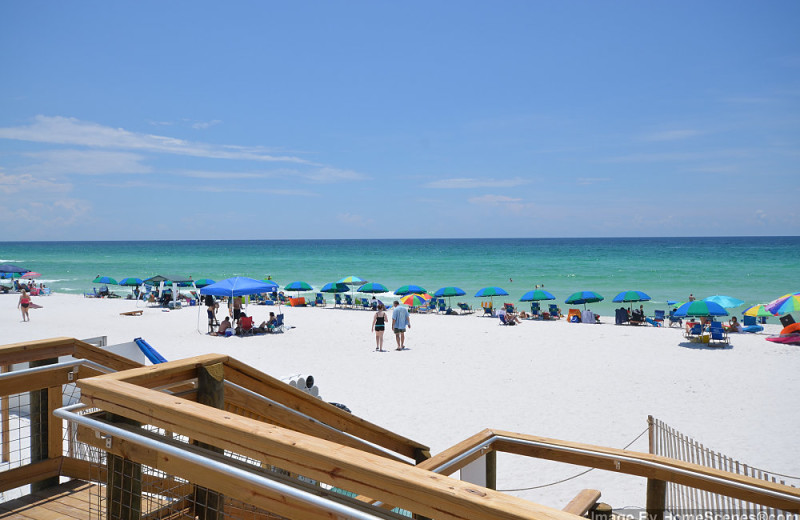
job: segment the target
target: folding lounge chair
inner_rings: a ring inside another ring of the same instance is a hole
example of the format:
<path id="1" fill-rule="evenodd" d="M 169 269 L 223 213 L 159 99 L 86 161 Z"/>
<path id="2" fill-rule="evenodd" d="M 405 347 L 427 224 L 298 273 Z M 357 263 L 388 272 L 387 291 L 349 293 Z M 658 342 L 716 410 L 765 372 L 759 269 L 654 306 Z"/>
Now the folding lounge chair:
<path id="1" fill-rule="evenodd" d="M 334 298 L 335 298 L 334 307 L 337 306 L 342 306 L 343 304 L 341 296 L 339 293 L 335 293 Z"/>
<path id="2" fill-rule="evenodd" d="M 539 302 L 532 302 L 531 305 L 531 317 L 534 318 L 541 318 L 542 316 Z"/>
<path id="3" fill-rule="evenodd" d="M 718 344 L 729 344 L 730 340 L 727 333 L 720 322 L 712 321 L 709 330 L 711 335 L 710 342 Z"/>
<path id="4" fill-rule="evenodd" d="M 549 304 L 549 312 L 551 319 L 560 319 L 562 316 L 556 304 Z"/>
<path id="5" fill-rule="evenodd" d="M 672 328 L 674 324 L 678 324 L 674 326 L 682 327 L 682 319 L 674 316 L 674 310 L 671 310 L 668 317 L 669 321 L 669 326 Z"/>
<path id="6" fill-rule="evenodd" d="M 495 315 L 492 304 L 491 302 L 483 302 L 482 301 L 481 306 L 482 307 L 484 312 L 484 316 L 489 315 L 487 316 L 494 317 L 494 314 Z"/>
<path id="7" fill-rule="evenodd" d="M 273 329 L 273 332 L 283 332 L 284 330 L 284 314 L 277 314 L 276 317 L 276 321 L 275 325 Z"/>
<path id="8" fill-rule="evenodd" d="M 353 307 L 353 300 L 351 296 L 349 295 L 345 295 L 345 305 L 349 307 Z"/>
<path id="9" fill-rule="evenodd" d="M 665 320 L 665 311 L 663 310 L 655 310 L 654 312 L 654 316 L 653 320 L 662 324 Z"/>
<path id="10" fill-rule="evenodd" d="M 369 310 L 373 307 L 372 306 L 370 302 L 367 298 L 362 298 L 361 302 L 363 310 L 364 309 Z"/>
<path id="11" fill-rule="evenodd" d="M 507 312 L 515 313 L 515 308 L 513 303 L 504 303 L 504 307 L 506 311 Z"/>
<path id="12" fill-rule="evenodd" d="M 701 323 L 695 323 L 689 331 L 685 333 L 685 337 L 690 340 L 701 337 L 703 331 L 703 327 Z"/>
<path id="13" fill-rule="evenodd" d="M 756 317 L 750 316 L 743 316 L 743 326 L 742 331 L 752 333 L 760 332 L 764 330 L 763 326 L 757 324 L 757 320 Z"/>
<path id="14" fill-rule="evenodd" d="M 239 322 L 240 333 L 242 336 L 249 335 L 253 334 L 253 316 L 247 316 L 240 318 L 240 324 Z"/>
<path id="15" fill-rule="evenodd" d="M 447 309 L 448 310 L 444 301 L 445 300 L 439 300 L 438 303 L 438 311 L 442 313 L 447 313 Z"/>
<path id="16" fill-rule="evenodd" d="M 462 302 L 457 303 L 457 304 L 462 314 L 469 314 L 474 312 L 471 307 L 467 304 Z"/>
<path id="17" fill-rule="evenodd" d="M 499 313 L 498 316 L 500 323 L 500 325 L 508 326 L 508 323 L 505 318 L 506 317 L 505 313 Z"/>

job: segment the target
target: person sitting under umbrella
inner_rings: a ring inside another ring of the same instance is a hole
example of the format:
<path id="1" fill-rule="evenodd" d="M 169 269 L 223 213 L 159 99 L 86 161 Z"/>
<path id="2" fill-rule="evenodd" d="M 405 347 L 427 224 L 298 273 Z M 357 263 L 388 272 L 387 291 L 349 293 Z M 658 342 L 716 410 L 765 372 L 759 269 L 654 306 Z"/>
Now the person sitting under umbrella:
<path id="1" fill-rule="evenodd" d="M 724 328 L 728 332 L 734 332 L 738 333 L 742 332 L 742 327 L 741 323 L 739 323 L 736 317 L 732 316 L 730 321 L 726 327 Z"/>

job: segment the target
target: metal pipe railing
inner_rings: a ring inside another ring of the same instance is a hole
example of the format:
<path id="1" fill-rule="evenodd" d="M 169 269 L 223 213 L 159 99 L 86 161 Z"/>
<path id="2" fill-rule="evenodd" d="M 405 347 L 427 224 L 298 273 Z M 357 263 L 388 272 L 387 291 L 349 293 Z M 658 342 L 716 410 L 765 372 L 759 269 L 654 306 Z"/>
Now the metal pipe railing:
<path id="1" fill-rule="evenodd" d="M 388 512 L 380 512 L 370 513 L 314 494 L 271 479 L 265 476 L 252 473 L 241 468 L 226 464 L 180 448 L 118 427 L 75 412 L 86 405 L 79 403 L 54 410 L 54 414 L 62 419 L 83 425 L 112 438 L 118 438 L 141 446 L 159 451 L 177 459 L 183 460 L 211 470 L 221 472 L 231 477 L 281 494 L 314 507 L 339 515 L 344 519 L 365 520 L 396 518 L 396 516 Z"/>

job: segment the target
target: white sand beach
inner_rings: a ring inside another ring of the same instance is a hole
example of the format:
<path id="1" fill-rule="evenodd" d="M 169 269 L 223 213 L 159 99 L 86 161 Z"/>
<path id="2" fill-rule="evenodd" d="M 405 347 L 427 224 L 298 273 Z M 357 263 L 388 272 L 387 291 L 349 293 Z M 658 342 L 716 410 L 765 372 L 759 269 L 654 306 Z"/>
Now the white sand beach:
<path id="1" fill-rule="evenodd" d="M 406 351 L 396 352 L 392 333 L 385 333 L 385 353 L 376 352 L 371 312 L 328 308 L 283 308 L 289 330 L 282 334 L 227 338 L 206 336 L 206 319 L 192 307 L 167 312 L 146 307 L 141 317 L 120 316 L 120 312 L 137 309 L 135 301 L 82 298 L 74 295 L 56 294 L 33 299 L 44 308 L 31 310 L 31 322 L 23 323 L 16 307 L 18 295 L 0 295 L 0 340 L 2 344 L 59 336 L 83 338 L 106 335 L 110 345 L 142 337 L 169 360 L 207 353 L 226 353 L 280 379 L 295 373 L 314 374 L 322 399 L 346 404 L 356 415 L 430 446 L 434 454 L 487 427 L 621 448 L 645 430 L 648 413 L 708 446 L 745 463 L 777 473 L 800 476 L 796 436 L 800 426 L 796 401 L 800 384 L 800 347 L 766 342 L 763 334 L 731 334 L 731 348 L 713 349 L 683 342 L 683 329 L 616 326 L 608 315 L 602 325 L 569 324 L 564 321 L 525 321 L 517 327 L 501 327 L 497 319 L 469 316 L 412 315 Z M 584 487 L 602 490 L 603 500 L 616 508 L 645 505 L 645 480 L 596 470 L 565 483 L 513 494 L 560 509 Z M 502 490 L 539 486 L 577 474 L 584 468 L 503 455 L 498 459 L 498 488 Z M 273 307 L 251 306 L 246 310 L 259 324 Z M 646 434 L 629 448 L 647 452 Z M 774 319 L 764 333 L 777 333 L 781 328 Z"/>

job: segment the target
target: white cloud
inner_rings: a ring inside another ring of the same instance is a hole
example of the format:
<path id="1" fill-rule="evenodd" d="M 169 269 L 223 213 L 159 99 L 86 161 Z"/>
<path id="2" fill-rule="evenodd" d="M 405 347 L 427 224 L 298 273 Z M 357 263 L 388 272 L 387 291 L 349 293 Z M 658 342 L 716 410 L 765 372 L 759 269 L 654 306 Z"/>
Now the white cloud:
<path id="1" fill-rule="evenodd" d="M 368 177 L 352 170 L 334 168 L 332 167 L 324 167 L 306 172 L 300 173 L 301 176 L 312 181 L 322 183 L 332 183 L 344 181 L 355 181 L 368 179 Z"/>
<path id="2" fill-rule="evenodd" d="M 24 171 L 38 175 L 78 174 L 83 175 L 128 174 L 150 173 L 152 171 L 150 167 L 143 164 L 144 156 L 134 153 L 98 150 L 50 150 L 46 151 L 26 153 L 22 155 L 43 161 L 23 167 Z"/>
<path id="3" fill-rule="evenodd" d="M 372 220 L 366 218 L 361 215 L 354 214 L 348 213 L 339 213 L 336 217 L 339 221 L 352 226 L 365 227 L 372 224 Z"/>
<path id="4" fill-rule="evenodd" d="M 529 183 L 531 181 L 518 177 L 508 179 L 487 179 L 465 178 L 457 178 L 443 179 L 427 183 L 423 186 L 430 188 L 443 189 L 457 189 L 480 188 L 486 187 L 490 188 L 499 187 L 513 187 Z"/>
<path id="5" fill-rule="evenodd" d="M 84 146 L 96 148 L 106 148 L 153 152 L 206 158 L 248 160 L 268 162 L 285 162 L 314 165 L 314 163 L 298 157 L 274 155 L 262 147 L 221 146 L 184 140 L 165 136 L 132 132 L 119 128 L 114 128 L 76 119 L 58 116 L 54 117 L 40 115 L 35 117 L 32 125 L 0 128 L 0 138 L 36 142 Z"/>
<path id="6" fill-rule="evenodd" d="M 495 206 L 511 204 L 518 204 L 522 202 L 522 199 L 499 195 L 486 194 L 488 195 L 485 195 L 468 199 L 468 203 L 479 205 L 488 205 Z"/>
<path id="7" fill-rule="evenodd" d="M 67 227 L 77 223 L 91 209 L 91 205 L 86 201 L 78 199 L 59 198 L 51 202 L 37 201 L 0 205 L 0 219 L 12 225 L 24 225 L 30 235 L 34 236 L 38 234 L 51 232 L 55 228 Z"/>
<path id="8" fill-rule="evenodd" d="M 28 191 L 33 192 L 66 192 L 71 189 L 71 185 L 63 183 L 54 182 L 53 180 L 39 179 L 30 174 L 16 174 L 12 175 L 6 174 L 0 171 L 0 193 L 8 194 Z"/>
<path id="9" fill-rule="evenodd" d="M 223 121 L 219 120 L 211 120 L 213 121 L 202 122 L 204 121 L 199 121 L 192 124 L 192 128 L 197 129 L 206 129 L 221 123 Z"/>

